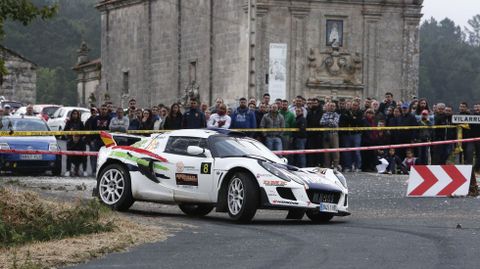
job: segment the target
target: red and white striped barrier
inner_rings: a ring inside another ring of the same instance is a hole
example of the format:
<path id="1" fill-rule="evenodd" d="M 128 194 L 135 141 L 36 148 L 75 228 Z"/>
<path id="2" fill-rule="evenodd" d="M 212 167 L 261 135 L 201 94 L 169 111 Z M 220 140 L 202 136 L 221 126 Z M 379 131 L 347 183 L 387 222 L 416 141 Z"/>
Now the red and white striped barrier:
<path id="1" fill-rule="evenodd" d="M 476 142 L 480 141 L 480 137 L 478 138 L 474 138 L 454 140 L 438 141 L 432 142 L 428 142 L 405 144 L 388 145 L 378 146 L 357 147 L 341 148 L 319 149 L 298 150 L 274 151 L 275 154 L 280 155 L 308 154 L 320 153 L 335 152 L 361 151 L 368 150 L 388 149 L 393 148 L 409 148 L 425 146 L 429 146 L 449 144 L 455 144 L 460 142 L 464 143 L 471 142 Z M 99 152 L 65 151 L 59 151 L 37 150 L 21 150 L 9 149 L 11 150 L 0 149 L 0 153 L 32 154 L 48 154 L 59 155 L 82 156 L 97 156 Z"/>
<path id="2" fill-rule="evenodd" d="M 439 197 L 462 196 L 467 196 L 469 189 L 472 169 L 472 165 L 418 165 L 411 168 L 407 191 L 407 197 Z"/>
<path id="3" fill-rule="evenodd" d="M 412 148 L 416 147 L 429 146 L 451 144 L 455 144 L 461 142 L 463 143 L 480 141 L 480 137 L 478 138 L 461 139 L 455 140 L 451 140 L 428 142 L 417 143 L 405 144 L 401 144 L 389 145 L 377 146 L 355 147 L 341 148 L 319 149 L 295 150 L 278 151 L 274 151 L 275 154 L 280 155 L 306 154 L 322 153 L 337 152 L 360 151 L 369 150 L 374 150 L 395 148 Z"/>

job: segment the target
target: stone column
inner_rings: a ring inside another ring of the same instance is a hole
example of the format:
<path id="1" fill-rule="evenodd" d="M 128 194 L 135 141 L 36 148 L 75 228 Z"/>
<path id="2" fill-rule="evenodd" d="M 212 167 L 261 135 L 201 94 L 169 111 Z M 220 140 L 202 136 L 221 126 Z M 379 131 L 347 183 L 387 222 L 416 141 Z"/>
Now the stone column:
<path id="1" fill-rule="evenodd" d="M 311 10 L 309 8 L 301 7 L 291 7 L 290 10 L 292 17 L 291 22 L 292 24 L 291 29 L 290 56 L 290 72 L 289 87 L 287 97 L 289 101 L 295 96 L 300 95 L 305 95 L 304 81 L 306 81 L 305 68 L 307 54 L 306 43 L 306 24 L 305 19 Z"/>
<path id="2" fill-rule="evenodd" d="M 404 87 L 401 90 L 401 99 L 410 99 L 414 96 L 418 96 L 419 76 L 419 25 L 422 15 L 417 12 L 414 13 L 404 12 L 403 16 L 404 20 L 403 33 L 403 45 L 402 68 L 402 79 Z"/>
<path id="3" fill-rule="evenodd" d="M 256 23 L 257 21 L 256 46 L 256 51 L 255 56 L 257 60 L 256 62 L 256 91 L 254 97 L 258 99 L 262 97 L 264 93 L 268 91 L 268 87 L 266 83 L 266 75 L 268 72 L 268 68 L 269 62 L 267 53 L 268 44 L 266 44 L 265 31 L 266 33 L 266 16 L 268 12 L 268 8 L 260 6 L 257 6 L 257 16 Z"/>
<path id="4" fill-rule="evenodd" d="M 380 12 L 365 10 L 363 11 L 364 21 L 364 34 L 363 32 L 364 40 L 364 79 L 363 83 L 365 84 L 364 93 L 364 98 L 367 97 L 378 96 L 378 66 L 377 62 L 378 56 L 378 44 L 379 40 L 378 31 L 378 23 L 381 18 L 382 14 Z"/>

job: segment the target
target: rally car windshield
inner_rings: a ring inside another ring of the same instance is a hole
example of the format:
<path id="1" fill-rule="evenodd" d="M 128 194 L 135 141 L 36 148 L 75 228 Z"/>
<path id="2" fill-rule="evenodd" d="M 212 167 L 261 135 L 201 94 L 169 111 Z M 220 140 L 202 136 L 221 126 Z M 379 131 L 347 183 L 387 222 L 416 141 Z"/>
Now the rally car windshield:
<path id="1" fill-rule="evenodd" d="M 256 140 L 249 138 L 242 138 L 221 136 L 212 137 L 211 144 L 212 148 L 215 153 L 216 157 L 236 157 L 255 156 L 259 156 L 269 160 L 273 162 L 282 162 L 282 160 L 261 143 Z"/>

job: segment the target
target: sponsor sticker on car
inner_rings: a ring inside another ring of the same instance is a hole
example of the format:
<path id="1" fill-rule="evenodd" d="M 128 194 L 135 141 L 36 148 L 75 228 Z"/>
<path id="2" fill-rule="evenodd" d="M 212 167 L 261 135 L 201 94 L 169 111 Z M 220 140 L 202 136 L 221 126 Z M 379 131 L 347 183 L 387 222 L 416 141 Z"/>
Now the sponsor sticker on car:
<path id="1" fill-rule="evenodd" d="M 184 186 L 198 186 L 198 176 L 195 174 L 180 173 L 176 173 L 175 176 L 177 185 Z"/>
<path id="2" fill-rule="evenodd" d="M 280 180 L 265 180 L 263 181 L 265 186 L 284 186 L 288 183 L 286 181 Z"/>

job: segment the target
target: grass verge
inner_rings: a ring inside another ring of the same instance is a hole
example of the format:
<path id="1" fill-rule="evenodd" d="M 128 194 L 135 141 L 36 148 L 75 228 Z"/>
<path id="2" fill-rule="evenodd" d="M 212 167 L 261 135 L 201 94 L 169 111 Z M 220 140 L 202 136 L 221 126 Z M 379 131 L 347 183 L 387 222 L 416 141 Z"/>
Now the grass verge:
<path id="1" fill-rule="evenodd" d="M 42 199 L 36 193 L 19 191 L 9 188 L 0 188 L 0 268 L 23 268 L 27 269 L 59 267 L 82 262 L 105 255 L 107 253 L 124 250 L 130 247 L 144 243 L 165 240 L 169 232 L 159 227 L 154 227 L 138 224 L 102 206 L 94 200 L 72 204 L 54 202 Z"/>

